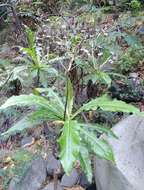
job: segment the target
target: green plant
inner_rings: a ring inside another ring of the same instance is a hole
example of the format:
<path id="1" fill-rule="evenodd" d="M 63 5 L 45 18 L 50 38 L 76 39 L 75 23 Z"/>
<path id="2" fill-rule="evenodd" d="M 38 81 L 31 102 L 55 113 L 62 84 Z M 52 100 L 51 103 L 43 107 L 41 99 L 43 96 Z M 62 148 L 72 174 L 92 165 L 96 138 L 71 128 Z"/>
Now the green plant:
<path id="1" fill-rule="evenodd" d="M 118 63 L 118 66 L 119 68 L 122 73 L 130 71 L 132 68 L 133 70 L 133 66 L 134 67 L 136 63 L 132 57 L 131 58 L 128 52 L 126 52 L 120 59 Z"/>
<path id="2" fill-rule="evenodd" d="M 112 77 L 113 76 L 115 75 L 123 78 L 124 76 L 121 75 L 115 72 L 112 72 L 112 63 L 114 62 L 113 59 L 113 52 L 110 51 L 110 49 L 108 49 L 108 41 L 107 43 L 101 34 L 99 34 L 95 40 L 96 41 L 90 41 L 89 45 L 90 46 L 86 48 L 88 49 L 84 49 L 84 52 L 88 58 L 86 59 L 79 56 L 76 57 L 75 62 L 77 66 L 83 69 L 84 75 L 84 81 L 88 82 L 86 81 L 92 80 L 93 84 L 98 83 L 100 83 L 106 85 L 106 87 L 111 87 Z"/>
<path id="3" fill-rule="evenodd" d="M 49 59 L 47 57 L 40 54 L 36 45 L 36 36 L 34 32 L 32 31 L 27 27 L 26 28 L 26 32 L 28 40 L 28 48 L 20 47 L 21 53 L 22 51 L 21 64 L 17 66 L 16 66 L 13 68 L 10 67 L 10 60 L 0 60 L 0 69 L 5 70 L 6 70 L 7 74 L 7 78 L 6 80 L 1 82 L 0 85 L 0 90 L 1 90 L 6 87 L 8 87 L 6 85 L 14 82 L 18 80 L 21 84 L 22 88 L 24 86 L 28 86 L 30 85 L 34 82 L 35 87 L 38 87 L 42 85 L 43 87 L 47 87 L 49 85 L 48 82 L 51 78 L 51 81 L 55 81 L 58 75 L 58 73 L 56 69 L 52 67 L 49 63 Z"/>
<path id="4" fill-rule="evenodd" d="M 85 123 L 81 122 L 79 115 L 80 114 L 85 111 L 86 112 L 90 110 L 97 110 L 97 108 L 101 108 L 103 111 L 107 111 L 116 112 L 114 111 L 126 112 L 139 113 L 139 111 L 135 106 L 129 105 L 122 101 L 112 100 L 108 97 L 106 95 L 92 100 L 87 103 L 83 104 L 80 108 L 75 111 L 74 106 L 74 98 L 72 85 L 69 79 L 67 81 L 65 104 L 63 99 L 55 92 L 51 88 L 47 89 L 41 89 L 39 88 L 35 90 L 36 96 L 35 94 L 27 95 L 14 96 L 10 98 L 0 107 L 0 111 L 7 109 L 13 106 L 31 106 L 35 105 L 36 109 L 27 116 L 21 120 L 12 127 L 7 131 L 0 136 L 9 135 L 18 131 L 21 131 L 27 128 L 36 126 L 36 125 L 45 121 L 60 121 L 63 126 L 61 130 L 60 138 L 58 140 L 60 147 L 60 154 L 59 156 L 63 167 L 67 175 L 71 170 L 76 160 L 80 160 L 81 166 L 90 181 L 92 180 L 92 171 L 90 158 L 90 154 L 93 153 L 101 158 L 115 162 L 113 152 L 110 146 L 107 141 L 102 138 L 97 138 L 97 133 L 109 135 L 115 138 L 115 136 L 111 130 L 99 125 L 95 124 Z M 45 98 L 38 95 L 45 92 Z"/>
<path id="5" fill-rule="evenodd" d="M 138 67 L 140 64 L 140 63 L 144 58 L 144 52 L 143 48 L 137 49 L 139 48 L 129 48 L 126 53 L 123 54 L 120 58 L 116 64 L 116 67 L 118 71 L 124 74 L 128 72 L 131 72 L 135 70 L 137 66 L 138 69 Z"/>
<path id="6" fill-rule="evenodd" d="M 36 78 L 36 85 L 37 87 L 41 85 L 41 84 L 46 87 L 47 87 L 47 76 L 51 77 L 56 78 L 58 73 L 57 73 L 56 69 L 52 68 L 49 64 L 48 66 L 48 59 L 39 52 L 37 47 L 36 44 L 36 37 L 35 33 L 28 28 L 26 28 L 26 31 L 28 39 L 28 47 L 26 48 L 21 47 L 21 51 L 25 52 L 27 54 L 27 58 L 26 56 L 25 61 L 28 63 L 27 68 L 30 73 L 31 73 L 33 78 Z"/>
<path id="7" fill-rule="evenodd" d="M 131 6 L 132 10 L 136 10 L 135 11 L 140 9 L 141 7 L 141 3 L 137 0 L 132 0 L 130 4 L 130 8 Z"/>

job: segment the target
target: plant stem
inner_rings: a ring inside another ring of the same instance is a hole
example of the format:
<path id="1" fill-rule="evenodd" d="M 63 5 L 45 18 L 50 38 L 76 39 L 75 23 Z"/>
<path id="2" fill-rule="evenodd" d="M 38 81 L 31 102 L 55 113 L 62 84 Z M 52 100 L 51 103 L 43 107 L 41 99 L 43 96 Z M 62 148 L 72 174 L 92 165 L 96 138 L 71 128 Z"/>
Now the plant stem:
<path id="1" fill-rule="evenodd" d="M 66 100 L 65 104 L 64 117 L 64 122 L 66 118 L 67 107 L 68 99 L 68 76 L 66 76 Z"/>
<path id="2" fill-rule="evenodd" d="M 36 84 L 38 88 L 40 84 L 40 69 L 38 69 L 37 72 L 37 84 Z"/>

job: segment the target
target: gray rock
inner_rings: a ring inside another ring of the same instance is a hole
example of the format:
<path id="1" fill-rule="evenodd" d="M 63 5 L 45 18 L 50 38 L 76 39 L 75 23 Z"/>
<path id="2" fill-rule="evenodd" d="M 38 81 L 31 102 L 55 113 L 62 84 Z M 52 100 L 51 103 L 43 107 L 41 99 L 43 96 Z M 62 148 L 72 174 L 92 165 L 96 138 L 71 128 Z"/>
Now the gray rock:
<path id="1" fill-rule="evenodd" d="M 49 154 L 47 160 L 47 171 L 48 175 L 53 175 L 54 173 L 55 172 L 60 173 L 61 169 L 61 165 L 60 161 L 55 158 L 52 154 Z"/>
<path id="2" fill-rule="evenodd" d="M 83 173 L 81 173 L 79 180 L 79 185 L 86 189 L 86 188 L 90 186 L 90 184 L 87 179 L 86 175 Z"/>
<path id="3" fill-rule="evenodd" d="M 8 190 L 18 190 L 16 187 L 18 182 L 19 182 L 20 179 L 15 177 L 10 181 L 10 182 Z"/>
<path id="4" fill-rule="evenodd" d="M 32 136 L 28 136 L 30 137 L 24 137 L 21 141 L 21 146 L 24 147 L 29 145 L 33 143 L 34 139 Z"/>
<path id="5" fill-rule="evenodd" d="M 37 159 L 33 160 L 30 166 L 25 173 L 25 175 L 21 178 L 19 182 L 15 183 L 13 180 L 10 184 L 8 190 L 38 190 L 44 181 L 45 181 L 46 177 L 46 165 L 45 160 L 41 157 Z"/>
<path id="6" fill-rule="evenodd" d="M 52 182 L 48 184 L 43 190 L 55 190 L 55 189 L 54 185 L 55 186 L 54 182 Z M 56 190 L 63 190 L 63 188 L 61 186 L 59 180 L 56 185 Z"/>
<path id="7" fill-rule="evenodd" d="M 118 123 L 113 129 L 114 133 L 120 138 L 118 139 L 112 139 L 108 138 L 108 140 L 112 147 L 114 152 L 115 156 L 116 165 L 114 165 L 110 162 L 100 159 L 96 157 L 95 180 L 96 178 L 97 189 L 100 190 L 143 190 L 144 188 L 144 117 L 135 116 L 131 116 L 127 118 Z"/>
<path id="8" fill-rule="evenodd" d="M 79 174 L 75 168 L 71 171 L 71 172 L 69 176 L 65 174 L 64 175 L 61 180 L 61 186 L 66 187 L 71 187 L 77 184 L 79 180 L 80 175 Z"/>

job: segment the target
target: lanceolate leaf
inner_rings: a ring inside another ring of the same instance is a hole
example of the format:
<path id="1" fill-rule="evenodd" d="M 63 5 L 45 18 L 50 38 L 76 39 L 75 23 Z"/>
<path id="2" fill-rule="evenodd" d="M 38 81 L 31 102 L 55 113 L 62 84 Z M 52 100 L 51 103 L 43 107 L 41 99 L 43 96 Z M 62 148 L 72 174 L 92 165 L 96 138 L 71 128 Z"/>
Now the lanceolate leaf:
<path id="1" fill-rule="evenodd" d="M 132 105 L 128 104 L 123 101 L 117 100 L 115 99 L 113 100 L 106 96 L 102 96 L 102 97 L 92 100 L 88 103 L 83 106 L 84 110 L 91 110 L 89 109 L 95 110 L 95 106 L 96 108 L 100 107 L 102 110 L 106 111 L 110 111 L 114 112 L 118 111 L 121 112 L 125 112 L 129 113 L 130 112 L 135 113 L 139 112 L 139 109 L 135 107 Z"/>
<path id="2" fill-rule="evenodd" d="M 104 96 L 94 99 L 87 103 L 82 106 L 72 117 L 73 118 L 82 111 L 97 110 L 95 109 L 100 108 L 104 111 L 119 112 L 134 113 L 138 113 L 140 112 L 139 109 L 134 106 L 130 104 L 128 104 L 123 101 L 118 100 L 114 99 L 114 100 L 111 99 L 107 96 Z"/>
<path id="3" fill-rule="evenodd" d="M 5 132 L 0 135 L 1 136 L 7 136 L 17 133 L 15 132 L 20 132 L 24 130 L 25 129 L 34 127 L 42 123 L 42 121 L 37 119 L 38 120 L 34 120 L 32 121 L 28 118 L 30 117 L 24 117 L 24 118 L 20 120 L 9 129 Z"/>
<path id="4" fill-rule="evenodd" d="M 23 131 L 25 129 L 35 127 L 40 124 L 41 124 L 45 121 L 61 121 L 63 118 L 63 114 L 61 118 L 59 115 L 54 115 L 54 113 L 50 110 L 43 108 L 41 108 L 36 111 L 31 113 L 22 119 L 20 120 L 8 130 L 0 135 L 2 136 L 6 135 L 8 136 L 17 132 Z"/>
<path id="5" fill-rule="evenodd" d="M 101 158 L 114 162 L 115 162 L 113 152 L 111 147 L 106 140 L 102 139 L 98 139 L 94 134 L 93 132 L 90 132 L 82 128 L 80 128 L 80 130 L 85 142 L 88 144 L 89 144 L 89 145 L 91 149 L 95 154 Z"/>
<path id="6" fill-rule="evenodd" d="M 46 99 L 40 96 L 35 95 L 31 94 L 29 95 L 23 95 L 17 96 L 13 96 L 6 101 L 0 108 L 0 110 L 5 109 L 12 106 L 31 106 L 36 105 L 34 106 L 42 107 L 48 110 L 55 115 L 59 116 L 61 119 L 63 116 L 63 110 L 58 110 L 56 106 L 52 105 L 51 105 L 50 101 L 49 101 Z"/>
<path id="7" fill-rule="evenodd" d="M 35 41 L 36 39 L 35 34 L 31 29 L 27 27 L 26 30 L 28 41 L 29 48 L 33 48 L 35 45 Z"/>
<path id="8" fill-rule="evenodd" d="M 92 131 L 96 131 L 101 134 L 103 134 L 103 133 L 110 137 L 112 137 L 118 139 L 118 138 L 111 129 L 108 128 L 108 127 L 97 124 L 93 125 L 95 124 L 89 124 L 91 123 L 86 124 L 82 123 L 83 124 L 79 124 L 81 125 L 79 126 L 86 127 L 86 129 L 90 129 Z"/>
<path id="9" fill-rule="evenodd" d="M 99 71 L 92 74 L 90 74 L 87 76 L 86 77 L 87 82 L 88 80 L 92 80 L 94 84 L 96 81 L 100 81 L 109 86 L 111 85 L 111 79 L 108 73 L 101 71 Z"/>
<path id="10" fill-rule="evenodd" d="M 57 104 L 55 105 L 59 105 L 63 111 L 64 113 L 64 104 L 61 99 L 59 95 L 55 92 L 54 91 L 52 88 L 37 88 L 33 91 L 37 94 L 40 94 L 45 93 L 47 97 L 51 98 L 53 100 L 55 100 L 53 101 Z"/>
<path id="11" fill-rule="evenodd" d="M 38 63 L 38 58 L 36 53 L 36 49 L 34 48 L 29 49 L 31 48 L 21 48 L 21 51 L 23 51 L 27 53 L 27 55 L 31 57 L 32 58 L 32 62 L 33 60 L 35 64 Z"/>
<path id="12" fill-rule="evenodd" d="M 63 119 L 63 113 L 62 115 L 58 114 L 56 114 L 53 112 L 50 111 L 52 110 L 41 108 L 36 111 L 32 113 L 31 114 L 29 117 L 31 121 L 37 120 L 46 121 L 62 121 Z"/>
<path id="13" fill-rule="evenodd" d="M 89 153 L 87 148 L 84 147 L 84 145 L 80 147 L 80 156 L 79 157 L 81 166 L 86 175 L 89 182 L 92 182 L 92 176 L 93 176 L 92 172 L 91 161 Z"/>
<path id="14" fill-rule="evenodd" d="M 66 172 L 68 175 L 71 170 L 73 166 L 74 163 L 78 157 L 79 152 L 79 148 L 80 138 L 79 134 L 77 130 L 77 121 L 67 120 L 66 120 L 64 124 L 63 130 L 61 136 L 58 141 L 60 145 L 60 159 L 65 172 Z"/>
<path id="15" fill-rule="evenodd" d="M 29 95 L 23 95 L 17 96 L 13 96 L 6 101 L 0 108 L 0 109 L 4 109 L 12 106 L 30 106 L 35 105 L 45 107 L 47 108 L 48 105 L 49 107 L 49 103 L 45 98 L 31 94 Z"/>

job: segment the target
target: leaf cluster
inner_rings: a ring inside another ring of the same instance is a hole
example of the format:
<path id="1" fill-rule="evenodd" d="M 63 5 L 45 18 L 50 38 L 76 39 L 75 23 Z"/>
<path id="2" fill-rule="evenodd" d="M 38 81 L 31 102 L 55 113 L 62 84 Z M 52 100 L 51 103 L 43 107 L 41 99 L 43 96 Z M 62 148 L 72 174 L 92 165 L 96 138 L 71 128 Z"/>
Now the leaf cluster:
<path id="1" fill-rule="evenodd" d="M 7 131 L 0 135 L 2 136 L 9 135 L 18 131 L 21 131 L 29 127 L 34 127 L 44 121 L 60 121 L 63 125 L 61 132 L 60 137 L 58 141 L 60 148 L 60 152 L 59 156 L 64 169 L 67 174 L 70 172 L 73 167 L 76 160 L 80 160 L 82 169 L 84 170 L 90 182 L 92 179 L 92 172 L 90 155 L 93 153 L 99 157 L 110 161 L 115 162 L 113 152 L 111 147 L 106 140 L 102 138 L 98 138 L 98 134 L 104 133 L 109 136 L 116 138 L 116 137 L 111 130 L 105 127 L 88 123 L 81 123 L 79 119 L 78 115 L 84 112 L 91 110 L 96 110 L 100 108 L 104 111 L 109 111 L 113 112 L 117 111 L 129 113 L 139 113 L 139 109 L 122 101 L 113 100 L 106 96 L 106 95 L 92 100 L 87 103 L 83 104 L 80 108 L 74 111 L 74 99 L 73 88 L 70 80 L 68 78 L 66 88 L 67 94 L 64 103 L 62 98 L 51 88 L 45 89 L 36 88 L 37 95 L 33 94 L 27 95 L 14 96 L 10 98 L 0 107 L 0 111 L 7 109 L 14 106 L 35 106 L 35 111 L 32 112 L 13 126 Z M 46 93 L 45 97 L 40 96 L 41 91 Z"/>

